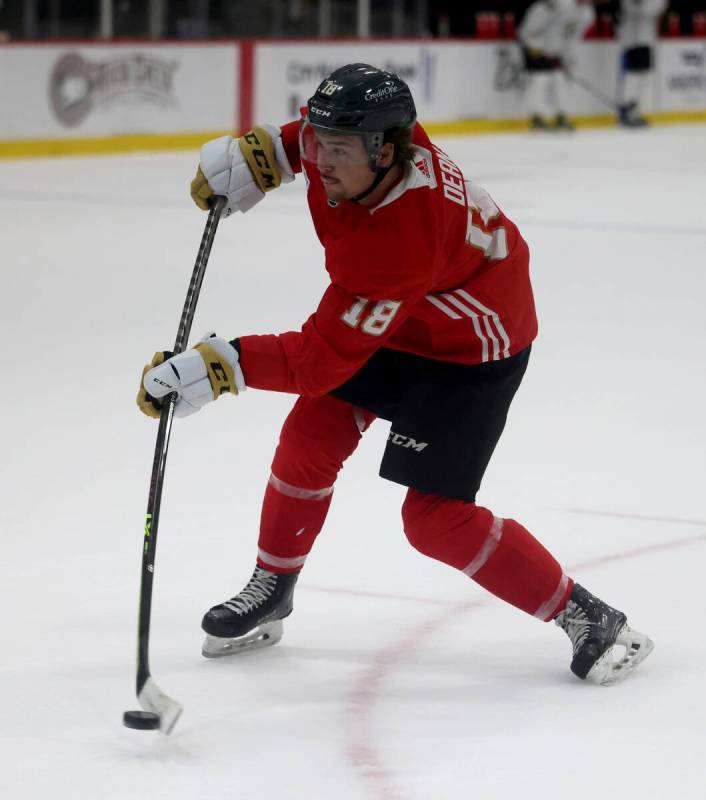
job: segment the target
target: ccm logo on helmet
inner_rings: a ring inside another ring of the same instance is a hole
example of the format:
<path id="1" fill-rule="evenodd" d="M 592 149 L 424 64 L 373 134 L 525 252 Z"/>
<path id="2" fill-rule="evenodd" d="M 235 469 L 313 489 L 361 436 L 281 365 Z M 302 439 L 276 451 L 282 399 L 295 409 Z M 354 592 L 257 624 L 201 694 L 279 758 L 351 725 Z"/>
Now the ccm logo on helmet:
<path id="1" fill-rule="evenodd" d="M 420 452 L 429 445 L 425 442 L 418 442 L 412 438 L 390 431 L 388 438 L 388 442 L 404 447 L 406 449 L 412 449 L 418 452 Z"/>
<path id="2" fill-rule="evenodd" d="M 331 112 L 321 109 L 315 107 L 311 107 L 310 112 L 320 116 L 328 117 L 331 116 Z"/>

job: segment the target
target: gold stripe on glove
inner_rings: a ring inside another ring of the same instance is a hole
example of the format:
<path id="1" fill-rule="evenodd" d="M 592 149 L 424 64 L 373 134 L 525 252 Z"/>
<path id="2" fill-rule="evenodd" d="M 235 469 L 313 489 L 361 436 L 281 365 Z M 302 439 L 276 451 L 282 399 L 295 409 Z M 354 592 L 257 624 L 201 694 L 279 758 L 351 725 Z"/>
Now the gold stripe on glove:
<path id="1" fill-rule="evenodd" d="M 191 197 L 199 208 L 205 211 L 209 210 L 208 200 L 213 195 L 213 191 L 210 186 L 204 174 L 199 166 L 195 177 L 192 181 L 190 187 Z"/>
<path id="2" fill-rule="evenodd" d="M 164 362 L 164 352 L 160 351 L 155 353 L 150 363 L 144 366 L 140 382 L 140 388 L 136 400 L 139 409 L 145 414 L 155 419 L 159 419 L 161 415 L 161 411 L 150 398 L 145 390 L 143 381 L 146 373 L 153 368 L 160 365 Z"/>
<path id="3" fill-rule="evenodd" d="M 276 159 L 273 139 L 266 129 L 256 125 L 252 130 L 242 136 L 239 140 L 239 147 L 247 163 L 260 190 L 264 193 L 280 186 L 281 180 L 280 170 Z"/>
<path id="4" fill-rule="evenodd" d="M 212 347 L 206 342 L 202 342 L 194 346 L 199 352 L 205 364 L 207 370 L 207 374 L 212 387 L 215 401 L 221 395 L 228 392 L 238 395 L 239 393 L 236 385 L 234 371 L 230 364 L 221 356 L 217 350 Z"/>

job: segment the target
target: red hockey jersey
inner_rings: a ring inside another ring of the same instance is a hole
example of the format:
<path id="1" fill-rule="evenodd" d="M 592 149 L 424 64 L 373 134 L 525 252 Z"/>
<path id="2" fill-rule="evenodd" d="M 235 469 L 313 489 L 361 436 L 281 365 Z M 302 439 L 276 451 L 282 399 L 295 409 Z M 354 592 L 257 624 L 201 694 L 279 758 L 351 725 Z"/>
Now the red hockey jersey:
<path id="1" fill-rule="evenodd" d="M 502 213 L 485 190 L 465 177 L 449 157 L 431 142 L 422 127 L 416 124 L 413 140 L 417 152 L 413 163 L 406 163 L 404 175 L 378 206 L 367 208 L 352 202 L 330 206 L 317 170 L 299 157 L 297 121 L 282 127 L 283 144 L 295 172 L 307 172 L 308 202 L 316 231 L 325 251 L 325 262 L 331 281 L 316 309 L 299 332 L 241 337 L 241 363 L 248 386 L 309 396 L 323 395 L 352 377 L 379 347 L 393 348 L 439 360 L 473 364 L 505 358 L 527 347 L 537 334 L 537 323 L 529 275 L 529 251 L 516 226 Z"/>

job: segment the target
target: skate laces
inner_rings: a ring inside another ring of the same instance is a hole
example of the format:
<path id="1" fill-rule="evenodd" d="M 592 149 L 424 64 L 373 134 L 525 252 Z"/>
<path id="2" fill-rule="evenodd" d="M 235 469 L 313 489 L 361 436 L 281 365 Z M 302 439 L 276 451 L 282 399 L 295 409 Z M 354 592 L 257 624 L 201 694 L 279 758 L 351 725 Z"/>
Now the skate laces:
<path id="1" fill-rule="evenodd" d="M 590 621 L 584 609 L 572 600 L 569 601 L 565 609 L 555 619 L 556 624 L 563 629 L 570 639 L 572 643 L 574 655 L 575 655 L 589 635 L 591 626 L 598 624 Z"/>
<path id="2" fill-rule="evenodd" d="M 255 572 L 246 586 L 238 595 L 225 602 L 224 606 L 238 614 L 242 615 L 256 608 L 270 598 L 276 587 L 278 575 L 256 566 Z"/>

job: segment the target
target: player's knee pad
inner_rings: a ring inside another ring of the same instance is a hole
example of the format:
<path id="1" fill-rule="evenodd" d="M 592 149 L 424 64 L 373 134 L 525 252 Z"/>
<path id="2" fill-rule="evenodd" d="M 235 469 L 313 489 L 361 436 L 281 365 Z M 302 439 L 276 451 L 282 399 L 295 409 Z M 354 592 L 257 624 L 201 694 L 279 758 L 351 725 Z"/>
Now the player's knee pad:
<path id="1" fill-rule="evenodd" d="M 410 488 L 402 508 L 402 516 L 405 533 L 411 545 L 423 554 L 462 569 L 470 562 L 487 537 L 494 517 L 489 510 L 464 501 L 426 494 Z"/>
<path id="2" fill-rule="evenodd" d="M 355 409 L 349 404 L 329 396 L 313 398 L 299 397 L 284 423 L 272 466 L 273 474 L 287 483 L 308 488 L 329 486 L 333 484 L 344 461 L 355 449 L 361 438 L 361 432 Z"/>

